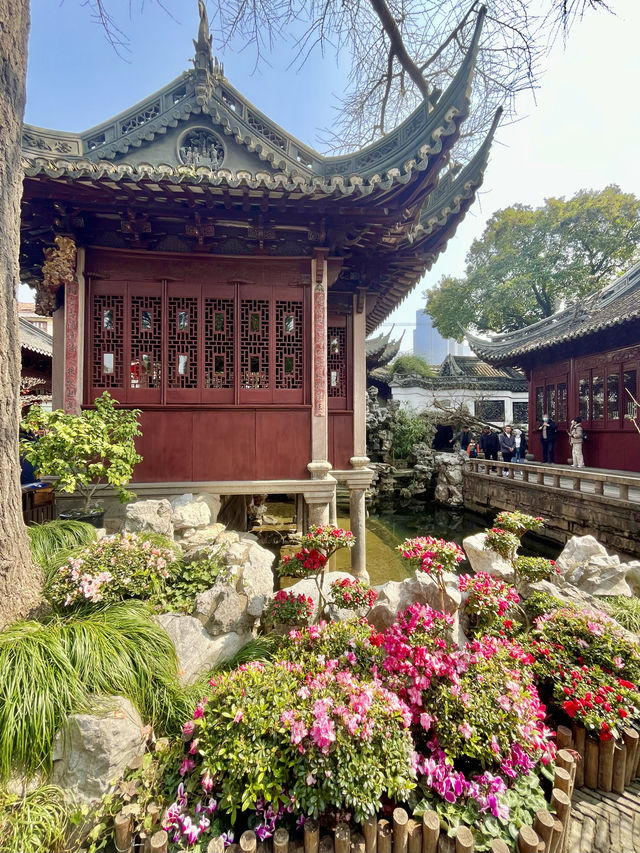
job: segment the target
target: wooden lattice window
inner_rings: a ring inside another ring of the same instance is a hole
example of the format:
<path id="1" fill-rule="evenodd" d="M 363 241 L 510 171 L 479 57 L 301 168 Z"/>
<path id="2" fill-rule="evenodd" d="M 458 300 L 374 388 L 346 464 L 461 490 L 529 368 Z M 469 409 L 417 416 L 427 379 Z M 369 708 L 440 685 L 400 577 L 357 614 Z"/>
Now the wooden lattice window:
<path id="1" fill-rule="evenodd" d="M 160 387 L 162 378 L 162 296 L 132 295 L 130 303 L 130 388 L 135 389 L 156 389 Z"/>
<path id="2" fill-rule="evenodd" d="M 92 336 L 93 340 L 91 374 L 93 387 L 97 389 L 110 389 L 123 387 L 124 323 L 124 298 L 120 295 L 101 293 L 94 297 L 92 308 Z"/>
<path id="3" fill-rule="evenodd" d="M 276 300 L 275 307 L 276 326 L 275 333 L 276 348 L 275 363 L 275 389 L 280 390 L 303 389 L 304 365 L 303 336 L 303 307 L 302 302 L 289 300 Z"/>
<path id="4" fill-rule="evenodd" d="M 243 388 L 257 390 L 268 390 L 270 386 L 269 354 L 270 346 L 270 303 L 268 299 L 240 299 L 240 356 L 241 384 Z"/>
<path id="5" fill-rule="evenodd" d="M 198 388 L 198 299 L 194 297 L 170 297 L 168 299 L 168 355 L 167 364 L 168 388 L 193 389 Z"/>
<path id="6" fill-rule="evenodd" d="M 234 384 L 234 300 L 230 298 L 205 298 L 204 317 L 205 351 L 204 362 L 204 387 L 208 389 L 232 389 Z"/>
<path id="7" fill-rule="evenodd" d="M 328 326 L 327 355 L 327 367 L 328 397 L 346 397 L 347 374 L 347 354 L 346 331 L 345 327 Z"/>

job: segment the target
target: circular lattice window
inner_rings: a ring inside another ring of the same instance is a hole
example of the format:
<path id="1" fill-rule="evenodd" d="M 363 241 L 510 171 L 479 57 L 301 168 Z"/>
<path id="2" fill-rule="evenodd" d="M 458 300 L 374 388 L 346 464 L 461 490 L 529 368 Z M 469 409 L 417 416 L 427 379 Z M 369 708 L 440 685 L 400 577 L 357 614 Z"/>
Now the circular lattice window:
<path id="1" fill-rule="evenodd" d="M 180 137 L 178 144 L 178 156 L 182 164 L 195 167 L 204 166 L 217 170 L 223 163 L 225 151 L 221 141 L 213 132 L 205 128 L 191 128 Z"/>

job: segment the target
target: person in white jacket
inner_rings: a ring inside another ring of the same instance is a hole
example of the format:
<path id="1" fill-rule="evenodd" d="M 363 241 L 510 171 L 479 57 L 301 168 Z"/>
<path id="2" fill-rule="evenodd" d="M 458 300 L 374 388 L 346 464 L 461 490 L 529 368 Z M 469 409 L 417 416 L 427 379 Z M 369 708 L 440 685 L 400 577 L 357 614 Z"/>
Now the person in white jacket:
<path id="1" fill-rule="evenodd" d="M 570 427 L 568 431 L 572 452 L 572 467 L 584 468 L 583 447 L 583 429 L 580 416 L 570 421 Z"/>

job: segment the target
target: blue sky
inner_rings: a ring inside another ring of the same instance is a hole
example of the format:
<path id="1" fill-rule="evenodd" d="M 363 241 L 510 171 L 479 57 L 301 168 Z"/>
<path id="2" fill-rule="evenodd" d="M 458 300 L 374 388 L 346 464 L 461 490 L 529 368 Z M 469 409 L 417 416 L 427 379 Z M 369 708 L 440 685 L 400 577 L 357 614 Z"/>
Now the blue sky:
<path id="1" fill-rule="evenodd" d="M 600 189 L 612 182 L 640 197 L 640 112 L 637 93 L 640 83 L 640 3 L 636 0 L 611 0 L 617 15 L 592 12 L 574 26 L 565 47 L 559 42 L 547 58 L 547 69 L 535 100 L 527 93 L 518 100 L 518 122 L 499 128 L 482 193 L 437 264 L 389 319 L 399 325 L 413 324 L 416 310 L 424 305 L 423 292 L 445 274 L 461 275 L 469 246 L 493 211 L 516 203 L 540 205 L 547 196 L 569 196 L 583 188 Z M 196 0 L 163 0 L 165 11 L 151 0 L 142 3 L 126 0 L 107 0 L 106 4 L 128 37 L 128 48 L 118 57 L 82 0 L 31 0 L 32 22 L 29 50 L 26 121 L 32 125 L 77 132 L 100 123 L 152 93 L 189 68 L 198 21 Z M 343 78 L 334 56 L 315 57 L 301 69 L 291 66 L 294 45 L 286 40 L 256 72 L 254 51 L 235 45 L 217 52 L 229 81 L 260 109 L 300 139 L 321 150 L 319 131 L 331 123 Z"/>

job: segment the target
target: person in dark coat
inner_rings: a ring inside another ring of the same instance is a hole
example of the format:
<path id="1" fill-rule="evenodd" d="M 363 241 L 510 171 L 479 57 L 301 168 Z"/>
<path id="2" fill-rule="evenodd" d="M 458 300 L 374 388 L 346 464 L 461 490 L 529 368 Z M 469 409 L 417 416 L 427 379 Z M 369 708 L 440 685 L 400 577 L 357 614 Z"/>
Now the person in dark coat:
<path id="1" fill-rule="evenodd" d="M 504 462 L 511 462 L 512 459 L 515 453 L 515 437 L 513 434 L 511 425 L 506 425 L 499 437 L 499 444 L 502 457 Z M 508 468 L 503 468 L 503 476 L 508 476 Z"/>
<path id="2" fill-rule="evenodd" d="M 556 424 L 547 414 L 543 414 L 543 418 L 541 423 L 538 428 L 539 433 L 542 446 L 543 462 L 554 464 L 554 447 L 556 438 L 557 428 Z"/>
<path id="3" fill-rule="evenodd" d="M 456 435 L 451 439 L 449 443 L 452 444 L 457 441 L 460 445 L 461 449 L 466 452 L 469 445 L 472 440 L 472 434 L 468 426 L 463 426 L 461 432 Z"/>
<path id="4" fill-rule="evenodd" d="M 480 439 L 480 449 L 484 454 L 485 459 L 488 459 L 497 461 L 499 449 L 499 442 L 498 435 L 491 431 L 490 427 L 484 427 Z M 496 467 L 491 467 L 494 472 Z"/>

